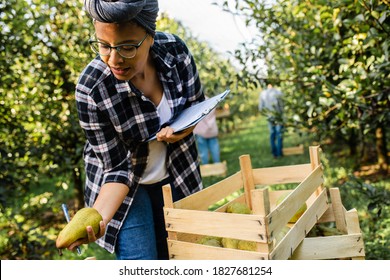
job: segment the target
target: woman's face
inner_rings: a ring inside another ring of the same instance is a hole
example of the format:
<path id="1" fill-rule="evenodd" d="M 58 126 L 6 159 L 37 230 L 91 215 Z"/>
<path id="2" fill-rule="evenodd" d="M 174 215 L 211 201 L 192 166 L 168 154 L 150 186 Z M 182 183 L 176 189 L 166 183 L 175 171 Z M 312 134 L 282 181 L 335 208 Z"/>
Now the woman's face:
<path id="1" fill-rule="evenodd" d="M 150 47 L 153 43 L 153 38 L 148 35 L 136 52 L 136 55 L 132 58 L 123 58 L 115 49 L 111 49 L 110 55 L 106 56 L 101 56 L 101 58 L 110 68 L 115 77 L 120 80 L 131 80 L 137 75 L 143 73 L 149 54 Z M 132 44 L 136 45 L 142 41 L 146 34 L 146 30 L 132 22 L 118 24 L 114 23 L 109 23 L 95 22 L 96 39 L 99 41 L 111 46 L 115 46 L 123 44 Z"/>

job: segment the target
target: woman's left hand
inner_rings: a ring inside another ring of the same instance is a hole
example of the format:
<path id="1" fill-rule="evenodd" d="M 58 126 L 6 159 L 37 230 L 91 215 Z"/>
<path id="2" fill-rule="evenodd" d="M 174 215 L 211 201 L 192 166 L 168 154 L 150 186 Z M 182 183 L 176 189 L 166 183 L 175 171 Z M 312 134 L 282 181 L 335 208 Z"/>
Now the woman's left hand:
<path id="1" fill-rule="evenodd" d="M 175 133 L 171 127 L 168 126 L 163 128 L 157 133 L 157 141 L 161 141 L 169 143 L 173 143 L 178 141 L 182 139 L 188 135 L 194 130 L 195 126 L 193 126 L 179 132 Z"/>

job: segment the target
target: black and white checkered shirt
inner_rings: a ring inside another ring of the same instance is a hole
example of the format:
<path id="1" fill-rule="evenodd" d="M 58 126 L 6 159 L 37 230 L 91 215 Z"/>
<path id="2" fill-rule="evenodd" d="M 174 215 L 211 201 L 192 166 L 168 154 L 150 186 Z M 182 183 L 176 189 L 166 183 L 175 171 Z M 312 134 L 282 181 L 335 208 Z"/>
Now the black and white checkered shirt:
<path id="1" fill-rule="evenodd" d="M 128 195 L 108 225 L 105 236 L 96 242 L 113 254 L 118 232 L 128 212 L 134 195 L 147 162 L 148 156 L 148 145 L 145 140 L 156 133 L 161 127 L 156 106 L 128 81 L 117 80 L 108 67 L 100 58 L 96 56 L 82 72 L 76 87 L 76 100 L 80 124 L 85 132 L 87 140 L 84 151 L 84 156 L 86 175 L 85 202 L 87 206 L 92 206 L 102 185 L 109 182 L 118 182 L 126 184 L 130 190 Z M 156 68 L 172 113 L 172 120 L 178 116 L 182 110 L 194 104 L 204 100 L 204 96 L 195 63 L 192 56 L 183 41 L 174 35 L 165 33 L 157 32 L 150 52 L 155 62 Z M 167 146 L 166 166 L 177 190 L 186 196 L 202 189 L 197 150 L 193 133 L 181 140 Z"/>

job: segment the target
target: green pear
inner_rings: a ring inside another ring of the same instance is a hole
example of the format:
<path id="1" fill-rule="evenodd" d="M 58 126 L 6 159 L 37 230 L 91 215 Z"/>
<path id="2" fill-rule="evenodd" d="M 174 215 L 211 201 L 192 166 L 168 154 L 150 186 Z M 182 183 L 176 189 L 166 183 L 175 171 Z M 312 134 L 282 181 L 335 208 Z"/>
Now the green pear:
<path id="1" fill-rule="evenodd" d="M 221 240 L 222 239 L 221 237 L 209 236 L 204 236 L 197 242 L 200 244 L 205 245 L 218 247 L 222 247 Z"/>
<path id="2" fill-rule="evenodd" d="M 305 202 L 298 210 L 290 220 L 289 223 L 295 223 L 303 214 L 307 209 L 307 206 Z M 290 193 L 287 193 L 283 194 L 277 199 L 276 204 L 277 205 L 279 205 L 289 194 Z"/>
<path id="3" fill-rule="evenodd" d="M 201 241 L 200 244 L 207 245 L 207 246 L 222 247 L 221 240 L 221 238 L 213 237 L 209 237 L 211 238 L 206 238 Z"/>
<path id="4" fill-rule="evenodd" d="M 222 238 L 222 241 L 221 242 L 223 247 L 226 248 L 237 249 L 238 245 L 238 241 L 239 241 L 238 239 L 226 238 Z"/>
<path id="5" fill-rule="evenodd" d="M 251 210 L 246 204 L 237 202 L 233 202 L 227 206 L 226 211 L 228 213 L 245 214 L 251 214 L 252 212 Z"/>
<path id="6" fill-rule="evenodd" d="M 257 247 L 256 242 L 251 241 L 239 240 L 237 245 L 237 249 L 251 251 L 257 251 Z"/>
<path id="7" fill-rule="evenodd" d="M 67 248 L 71 244 L 77 240 L 83 238 L 87 237 L 86 227 L 91 225 L 96 236 L 100 229 L 99 225 L 102 220 L 102 217 L 96 209 L 92 208 L 82 208 L 77 212 L 71 220 L 63 229 L 59 234 L 56 241 L 56 246 L 58 249 Z"/>

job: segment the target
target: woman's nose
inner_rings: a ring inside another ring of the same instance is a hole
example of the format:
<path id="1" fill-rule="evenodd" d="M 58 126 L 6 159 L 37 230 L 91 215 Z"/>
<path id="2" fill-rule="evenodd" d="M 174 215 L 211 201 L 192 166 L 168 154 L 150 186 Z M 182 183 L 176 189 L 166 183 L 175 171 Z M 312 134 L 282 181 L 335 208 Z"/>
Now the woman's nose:
<path id="1" fill-rule="evenodd" d="M 124 59 L 119 53 L 116 49 L 112 49 L 109 56 L 109 60 L 113 66 L 114 65 L 117 64 L 125 62 L 124 61 Z"/>

